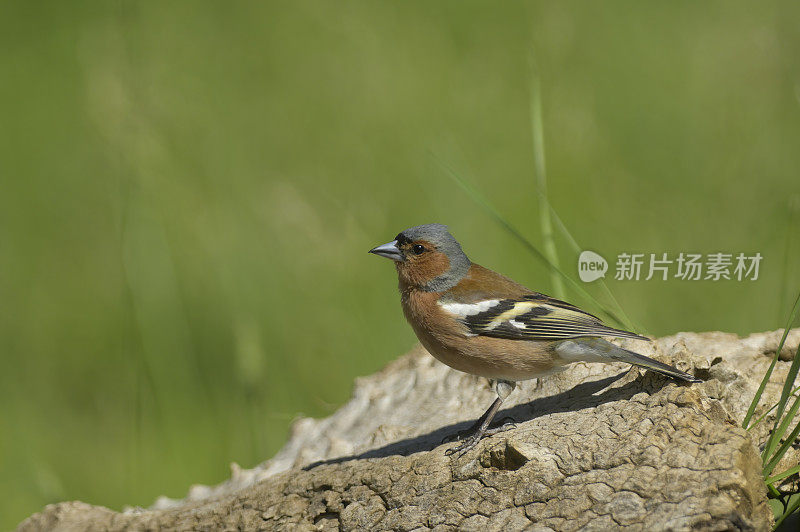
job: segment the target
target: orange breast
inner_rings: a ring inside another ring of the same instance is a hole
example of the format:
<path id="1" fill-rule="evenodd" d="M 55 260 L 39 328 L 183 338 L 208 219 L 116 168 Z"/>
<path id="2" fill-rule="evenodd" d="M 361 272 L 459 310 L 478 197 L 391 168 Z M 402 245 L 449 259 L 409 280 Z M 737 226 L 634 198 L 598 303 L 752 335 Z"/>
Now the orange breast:
<path id="1" fill-rule="evenodd" d="M 561 362 L 552 349 L 552 343 L 492 338 L 484 336 L 470 336 L 466 327 L 440 307 L 437 302 L 437 293 L 420 291 L 401 284 L 400 288 L 403 311 L 421 343 L 435 358 L 454 369 L 490 378 L 499 378 L 511 380 L 526 380 L 558 370 Z"/>

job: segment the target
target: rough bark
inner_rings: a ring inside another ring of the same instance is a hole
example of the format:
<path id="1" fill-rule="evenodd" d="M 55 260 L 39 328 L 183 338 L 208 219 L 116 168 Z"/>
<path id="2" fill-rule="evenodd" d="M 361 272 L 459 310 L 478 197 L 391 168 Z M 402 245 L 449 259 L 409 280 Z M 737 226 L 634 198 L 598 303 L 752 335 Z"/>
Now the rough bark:
<path id="1" fill-rule="evenodd" d="M 330 418 L 297 420 L 286 446 L 272 459 L 249 471 L 234 465 L 231 480 L 214 487 L 194 486 L 185 500 L 158 499 L 151 509 L 131 508 L 121 513 L 75 501 L 51 505 L 23 522 L 18 530 L 229 529 L 356 530 L 515 530 L 768 530 L 771 526 L 757 445 L 764 440 L 771 418 L 750 433 L 740 428 L 741 420 L 776 347 L 781 331 L 741 337 L 722 333 L 682 333 L 650 343 L 627 341 L 624 345 L 707 379 L 703 384 L 683 384 L 621 364 L 575 364 L 563 373 L 520 384 L 497 416 L 513 418 L 518 427 L 488 438 L 462 457 L 446 456 L 442 439 L 468 427 L 494 398 L 487 381 L 447 369 L 418 348 L 374 375 L 356 380 L 353 398 Z M 800 337 L 800 329 L 792 330 L 759 412 L 775 401 Z M 797 463 L 799 453 L 794 449 L 783 464 Z"/>

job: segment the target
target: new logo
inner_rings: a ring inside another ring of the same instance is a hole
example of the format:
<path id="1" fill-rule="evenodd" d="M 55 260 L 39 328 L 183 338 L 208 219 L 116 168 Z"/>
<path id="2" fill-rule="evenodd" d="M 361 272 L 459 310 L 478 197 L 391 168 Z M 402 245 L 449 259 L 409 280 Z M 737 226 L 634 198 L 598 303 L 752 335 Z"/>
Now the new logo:
<path id="1" fill-rule="evenodd" d="M 602 256 L 589 250 L 581 252 L 578 261 L 578 272 L 580 279 L 584 282 L 591 282 L 605 276 L 608 269 L 608 263 Z"/>

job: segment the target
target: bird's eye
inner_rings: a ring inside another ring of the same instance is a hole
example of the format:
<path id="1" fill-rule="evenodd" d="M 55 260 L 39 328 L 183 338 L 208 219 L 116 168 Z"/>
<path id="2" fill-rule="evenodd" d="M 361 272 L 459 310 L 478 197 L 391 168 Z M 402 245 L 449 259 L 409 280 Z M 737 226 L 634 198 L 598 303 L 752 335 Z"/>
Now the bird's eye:
<path id="1" fill-rule="evenodd" d="M 425 247 L 419 244 L 415 244 L 412 248 L 413 253 L 417 255 L 421 254 L 425 251 Z"/>

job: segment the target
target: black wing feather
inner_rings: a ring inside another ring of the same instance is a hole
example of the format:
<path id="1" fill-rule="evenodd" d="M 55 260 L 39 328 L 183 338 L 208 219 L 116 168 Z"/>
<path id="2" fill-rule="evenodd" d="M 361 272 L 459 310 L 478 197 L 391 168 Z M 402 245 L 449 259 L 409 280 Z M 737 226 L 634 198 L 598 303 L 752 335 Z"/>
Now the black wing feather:
<path id="1" fill-rule="evenodd" d="M 515 340 L 558 340 L 583 337 L 595 337 L 608 336 L 649 340 L 644 337 L 631 332 L 606 326 L 600 319 L 569 303 L 540 294 L 531 294 L 518 299 L 504 299 L 482 312 L 460 318 L 472 334 Z"/>

